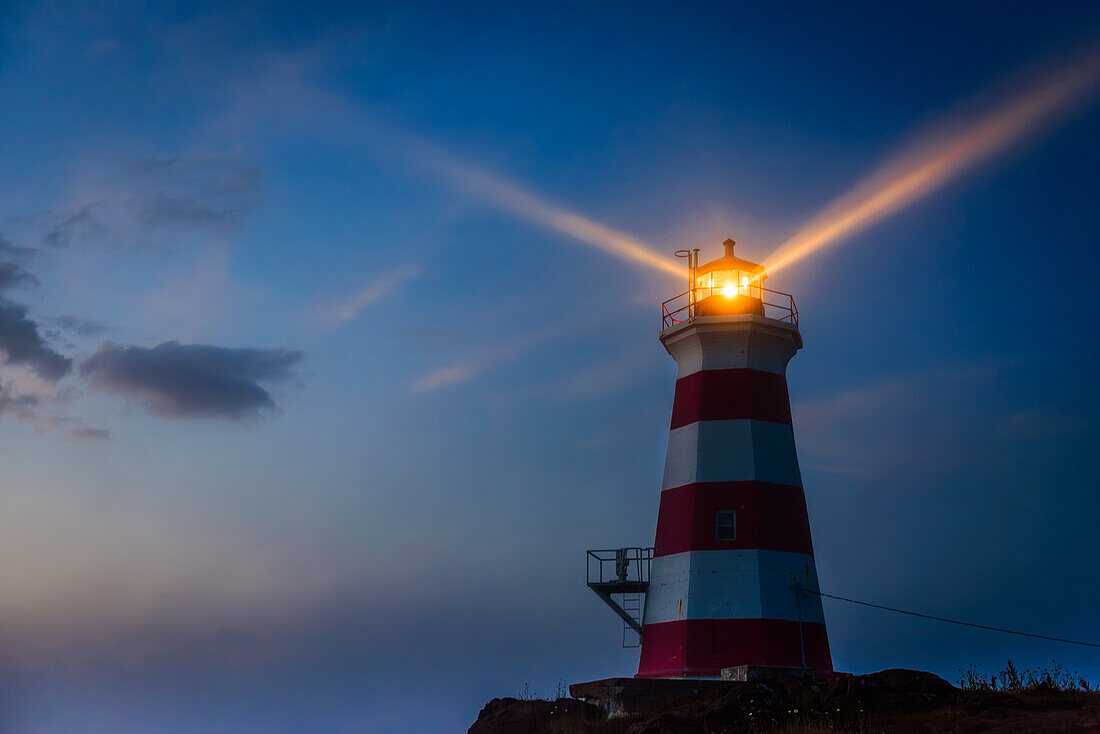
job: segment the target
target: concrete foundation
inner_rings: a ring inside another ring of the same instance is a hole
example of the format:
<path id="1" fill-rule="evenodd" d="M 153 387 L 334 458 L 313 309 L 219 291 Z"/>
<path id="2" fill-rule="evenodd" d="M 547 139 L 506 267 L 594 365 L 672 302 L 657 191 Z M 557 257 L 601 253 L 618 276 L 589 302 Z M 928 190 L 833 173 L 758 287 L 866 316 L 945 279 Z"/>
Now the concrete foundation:
<path id="1" fill-rule="evenodd" d="M 791 667 L 743 665 L 722 669 L 721 676 L 722 681 L 740 682 L 797 680 L 801 679 L 814 678 L 814 672 L 812 668 L 804 667 Z"/>

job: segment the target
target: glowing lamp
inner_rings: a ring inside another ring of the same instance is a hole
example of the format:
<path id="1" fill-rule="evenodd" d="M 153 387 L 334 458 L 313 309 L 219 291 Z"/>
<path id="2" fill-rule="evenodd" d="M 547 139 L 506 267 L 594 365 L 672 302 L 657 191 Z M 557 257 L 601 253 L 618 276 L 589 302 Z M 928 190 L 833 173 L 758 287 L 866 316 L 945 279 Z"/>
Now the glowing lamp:
<path id="1" fill-rule="evenodd" d="M 699 316 L 750 313 L 763 314 L 762 289 L 766 275 L 764 266 L 734 256 L 735 241 L 727 238 L 724 242 L 725 254 L 718 259 L 694 268 L 691 285 L 694 293 L 695 314 Z"/>

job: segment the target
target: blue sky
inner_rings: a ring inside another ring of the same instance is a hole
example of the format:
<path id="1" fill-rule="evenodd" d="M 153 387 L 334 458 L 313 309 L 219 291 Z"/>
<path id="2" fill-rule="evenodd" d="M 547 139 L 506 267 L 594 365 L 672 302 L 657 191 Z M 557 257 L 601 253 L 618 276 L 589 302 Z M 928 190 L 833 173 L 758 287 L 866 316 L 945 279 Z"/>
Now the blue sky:
<path id="1" fill-rule="evenodd" d="M 652 542 L 675 371 L 656 338 L 661 304 L 681 281 L 591 247 L 506 204 L 520 191 L 666 252 L 697 245 L 707 260 L 733 235 L 743 256 L 762 261 L 803 224 L 927 133 L 970 119 L 1038 73 L 1095 47 L 1100 14 L 1086 3 L 975 5 L 742 4 L 627 7 L 417 4 L 141 4 L 4 4 L 0 16 L 0 263 L 0 352 L 0 729 L 19 732 L 463 732 L 488 698 L 635 671 L 636 651 L 619 649 L 619 624 L 582 582 L 584 549 Z M 1089 555 L 1095 535 L 1100 353 L 1095 345 L 1100 108 L 1084 94 L 1071 106 L 910 205 L 775 275 L 768 284 L 796 295 L 806 347 L 789 368 L 794 419 L 823 591 L 921 611 L 1072 638 L 1100 640 Z M 1100 680 L 1096 657 L 1083 650 L 886 615 L 825 601 L 837 669 L 926 668 L 953 679 L 962 666 L 1060 662 Z"/>

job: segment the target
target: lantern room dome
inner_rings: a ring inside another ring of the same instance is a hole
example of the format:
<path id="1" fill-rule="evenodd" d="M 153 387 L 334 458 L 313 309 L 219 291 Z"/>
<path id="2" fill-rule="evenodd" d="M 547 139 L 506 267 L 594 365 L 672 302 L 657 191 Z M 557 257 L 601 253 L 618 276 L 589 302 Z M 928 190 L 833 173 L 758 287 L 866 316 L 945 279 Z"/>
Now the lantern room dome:
<path id="1" fill-rule="evenodd" d="M 764 266 L 738 257 L 734 255 L 735 241 L 731 239 L 726 239 L 723 244 L 725 250 L 723 256 L 712 261 L 698 266 L 695 271 L 696 278 L 717 271 L 735 271 L 750 275 L 755 281 L 758 276 L 764 277 L 765 271 Z"/>

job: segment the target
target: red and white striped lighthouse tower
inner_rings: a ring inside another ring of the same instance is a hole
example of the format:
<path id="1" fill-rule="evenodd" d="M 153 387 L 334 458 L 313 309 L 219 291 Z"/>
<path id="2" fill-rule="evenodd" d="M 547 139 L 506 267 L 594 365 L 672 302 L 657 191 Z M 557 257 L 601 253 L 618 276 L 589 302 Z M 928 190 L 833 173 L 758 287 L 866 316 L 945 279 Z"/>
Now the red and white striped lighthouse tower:
<path id="1" fill-rule="evenodd" d="M 699 267 L 697 251 L 688 254 L 690 289 L 665 305 L 661 343 L 679 364 L 654 548 L 644 606 L 638 678 L 717 677 L 724 668 L 747 665 L 810 667 L 819 675 L 833 671 L 820 597 L 797 589 L 819 590 L 808 517 L 796 453 L 785 370 L 789 360 L 802 345 L 793 297 L 764 288 L 764 268 L 734 256 L 734 241 L 726 240 L 724 257 Z"/>

